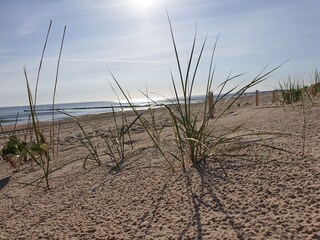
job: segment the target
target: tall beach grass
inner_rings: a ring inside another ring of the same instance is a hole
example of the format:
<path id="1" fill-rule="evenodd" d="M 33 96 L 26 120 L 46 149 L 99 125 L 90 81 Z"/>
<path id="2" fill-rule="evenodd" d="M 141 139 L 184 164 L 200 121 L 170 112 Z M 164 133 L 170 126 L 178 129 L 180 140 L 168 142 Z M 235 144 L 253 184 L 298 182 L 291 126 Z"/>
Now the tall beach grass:
<path id="1" fill-rule="evenodd" d="M 219 156 L 226 154 L 219 150 L 221 145 L 235 141 L 240 137 L 229 137 L 241 128 L 241 124 L 229 132 L 229 134 L 219 135 L 215 130 L 215 125 L 222 115 L 249 89 L 265 80 L 273 72 L 281 66 L 278 66 L 270 70 L 263 69 L 256 77 L 243 87 L 239 89 L 235 87 L 224 93 L 224 90 L 230 81 L 242 76 L 242 74 L 230 76 L 221 84 L 216 87 L 220 89 L 214 105 L 208 108 L 208 98 L 209 94 L 212 90 L 215 68 L 213 64 L 218 37 L 215 42 L 212 50 L 210 62 L 208 69 L 205 97 L 202 108 L 194 111 L 191 107 L 191 101 L 199 67 L 203 56 L 207 41 L 207 36 L 200 46 L 200 50 L 197 54 L 195 51 L 197 42 L 197 31 L 195 31 L 185 73 L 182 70 L 182 62 L 178 52 L 172 24 L 168 14 L 168 19 L 176 64 L 177 64 L 178 77 L 174 76 L 173 72 L 170 72 L 171 79 L 174 92 L 174 100 L 166 99 L 172 104 L 158 104 L 151 99 L 146 92 L 144 95 L 157 106 L 164 107 L 169 115 L 172 125 L 172 131 L 175 135 L 171 141 L 175 148 L 171 151 L 161 145 L 158 138 L 154 134 L 154 124 L 140 113 L 135 107 L 127 92 L 122 87 L 120 83 L 111 71 L 111 75 L 123 96 L 137 115 L 142 126 L 171 169 L 174 170 L 177 162 L 185 170 L 190 166 L 200 163 L 206 163 L 208 159 L 217 161 L 224 171 L 222 162 L 219 160 Z M 216 118 L 211 120 L 212 114 L 217 110 L 216 106 L 220 106 L 220 111 L 215 114 Z M 231 100 L 224 104 L 224 98 L 231 94 Z M 153 126 L 153 130 L 150 130 L 150 126 Z"/>

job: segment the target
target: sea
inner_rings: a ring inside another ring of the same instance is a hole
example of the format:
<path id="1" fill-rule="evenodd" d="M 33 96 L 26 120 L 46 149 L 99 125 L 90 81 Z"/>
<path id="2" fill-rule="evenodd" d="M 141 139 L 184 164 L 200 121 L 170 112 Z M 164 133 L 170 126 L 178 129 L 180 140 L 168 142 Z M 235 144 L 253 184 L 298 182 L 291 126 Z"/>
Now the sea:
<path id="1" fill-rule="evenodd" d="M 79 116 L 112 112 L 114 110 L 115 112 L 120 111 L 128 111 L 132 110 L 128 103 L 125 103 L 123 100 L 121 103 L 114 101 L 100 101 L 98 102 L 87 102 L 69 103 L 55 104 L 54 110 L 52 107 L 52 104 L 38 105 L 36 107 L 36 113 L 37 117 L 40 122 L 47 121 L 51 121 L 53 113 L 55 120 L 59 120 L 69 118 L 66 114 L 62 113 L 63 112 L 67 113 L 75 117 Z M 13 106 L 11 107 L 0 107 L 0 124 L 3 126 L 24 124 L 27 123 L 30 115 L 30 106 Z M 146 99 L 133 99 L 132 101 L 134 105 L 137 109 L 141 109 L 149 107 L 151 105 L 155 105 L 155 103 L 151 102 Z M 171 104 L 176 101 L 172 99 L 159 98 L 154 100 L 158 104 Z M 197 103 L 202 102 L 206 99 L 204 95 L 200 95 L 191 97 L 191 103 Z"/>

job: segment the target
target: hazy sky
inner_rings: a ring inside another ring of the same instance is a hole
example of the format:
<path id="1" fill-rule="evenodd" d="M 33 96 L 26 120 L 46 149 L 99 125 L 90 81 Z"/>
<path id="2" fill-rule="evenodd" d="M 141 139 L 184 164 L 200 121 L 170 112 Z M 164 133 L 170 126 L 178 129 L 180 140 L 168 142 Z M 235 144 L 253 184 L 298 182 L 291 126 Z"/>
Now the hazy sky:
<path id="1" fill-rule="evenodd" d="M 139 89 L 144 90 L 147 85 L 149 90 L 169 97 L 171 88 L 170 69 L 178 76 L 165 8 L 169 11 L 179 51 L 185 67 L 187 57 L 190 52 L 196 22 L 198 26 L 198 51 L 207 32 L 208 34 L 207 46 L 203 57 L 196 87 L 196 93 L 201 94 L 204 89 L 211 50 L 220 31 L 215 61 L 217 68 L 214 83 L 217 87 L 231 72 L 235 74 L 247 72 L 245 76 L 235 81 L 234 84 L 248 81 L 268 64 L 270 69 L 282 63 L 289 58 L 292 58 L 265 82 L 254 89 L 266 90 L 274 87 L 288 75 L 302 77 L 307 81 L 310 73 L 319 65 L 320 47 L 320 30 L 319 17 L 320 1 L 315 0 L 133 0 L 0 0 L 0 106 L 27 105 L 26 86 L 22 66 L 26 66 L 31 84 L 34 89 L 38 66 L 50 18 L 53 22 L 44 61 L 39 86 L 38 103 L 51 103 L 58 55 L 64 24 L 67 28 L 59 75 L 56 102 L 71 102 L 111 100 L 115 98 L 108 81 L 113 82 L 108 70 L 109 68 L 119 81 L 135 98 Z"/>

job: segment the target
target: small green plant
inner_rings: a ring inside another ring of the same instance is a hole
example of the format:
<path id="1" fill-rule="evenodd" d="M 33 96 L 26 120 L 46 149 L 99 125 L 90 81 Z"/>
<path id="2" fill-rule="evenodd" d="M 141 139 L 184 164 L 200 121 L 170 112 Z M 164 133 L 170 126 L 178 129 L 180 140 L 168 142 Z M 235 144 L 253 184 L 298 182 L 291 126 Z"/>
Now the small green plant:
<path id="1" fill-rule="evenodd" d="M 1 132 L 2 134 L 4 139 L 4 143 L 0 151 L 0 156 L 12 166 L 17 171 L 19 171 L 23 161 L 21 160 L 22 158 L 21 156 L 22 150 L 20 145 L 22 144 L 25 145 L 28 143 L 24 142 L 26 141 L 22 142 L 17 137 L 15 133 L 16 128 L 19 116 L 19 111 L 16 116 L 15 124 L 11 135 L 7 139 L 5 135 L 4 130 L 0 122 L 0 126 Z M 21 144 L 20 144 L 16 144 L 16 142 L 21 142 Z M 25 156 L 23 160 L 26 160 Z"/>
<path id="2" fill-rule="evenodd" d="M 6 139 L 0 153 L 1 157 L 6 161 L 17 171 L 19 171 L 22 164 L 22 160 L 26 160 L 22 153 L 24 148 L 21 146 L 25 146 L 28 144 L 25 142 L 21 142 L 15 135 L 11 135 L 8 140 Z"/>

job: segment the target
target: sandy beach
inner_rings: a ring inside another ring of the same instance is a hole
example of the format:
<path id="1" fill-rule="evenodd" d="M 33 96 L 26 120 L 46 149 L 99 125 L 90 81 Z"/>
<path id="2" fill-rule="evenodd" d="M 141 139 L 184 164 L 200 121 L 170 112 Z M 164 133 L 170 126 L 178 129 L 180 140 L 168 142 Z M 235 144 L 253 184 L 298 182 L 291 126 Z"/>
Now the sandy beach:
<path id="1" fill-rule="evenodd" d="M 102 166 L 90 162 L 85 170 L 82 166 L 88 152 L 78 140 L 83 136 L 78 126 L 72 120 L 61 123 L 58 157 L 51 162 L 53 166 L 79 159 L 49 176 L 51 189 L 46 191 L 44 183 L 38 188 L 21 184 L 30 182 L 41 175 L 41 170 L 29 163 L 23 165 L 19 172 L 15 172 L 6 161 L 0 160 L 0 239 L 320 239 L 320 126 L 319 122 L 320 108 L 318 104 L 305 108 L 305 115 L 301 106 L 278 107 L 272 103 L 270 96 L 261 97 L 259 107 L 254 106 L 254 95 L 241 99 L 215 123 L 215 131 L 234 128 L 243 122 L 242 131 L 269 132 L 260 143 L 256 137 L 240 139 L 237 144 L 226 145 L 231 154 L 239 156 L 224 156 L 219 158 L 229 176 L 226 177 L 217 161 L 209 158 L 206 164 L 190 167 L 185 173 L 177 164 L 175 173 L 169 169 L 141 126 L 133 125 L 131 132 L 133 150 L 127 145 L 126 157 L 120 172 L 111 172 L 107 165 L 110 161 L 106 156 L 101 156 Z M 103 155 L 104 147 L 102 139 L 96 136 L 106 136 L 113 125 L 111 113 L 80 117 L 80 121 L 88 135 L 98 146 L 99 152 Z M 175 148 L 170 141 L 173 134 L 169 121 L 161 134 L 166 148 Z M 156 118 L 159 123 L 165 123 L 169 116 L 164 109 L 155 109 Z M 128 121 L 134 119 L 133 112 L 127 112 Z M 0 145 L 5 140 L 1 136 Z"/>

